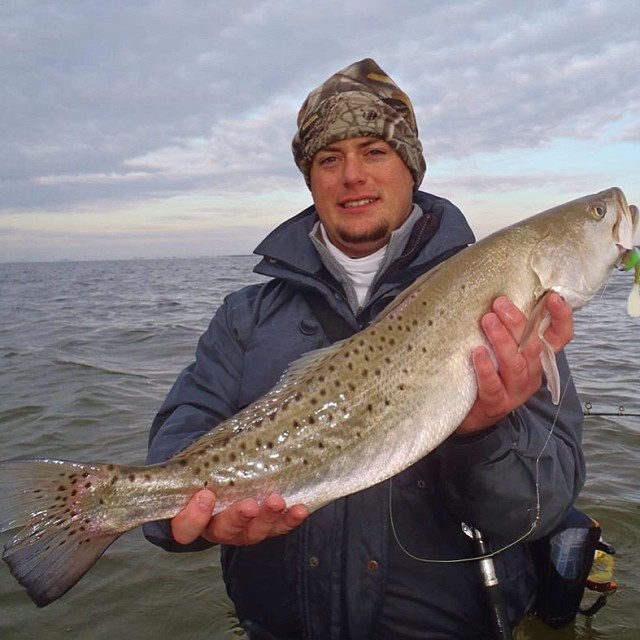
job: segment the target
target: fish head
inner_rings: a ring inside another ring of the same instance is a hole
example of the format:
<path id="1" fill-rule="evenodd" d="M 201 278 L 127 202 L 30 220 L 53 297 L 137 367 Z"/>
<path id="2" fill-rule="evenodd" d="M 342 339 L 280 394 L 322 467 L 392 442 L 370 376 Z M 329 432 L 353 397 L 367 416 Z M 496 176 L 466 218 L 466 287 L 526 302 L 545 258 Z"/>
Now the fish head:
<path id="1" fill-rule="evenodd" d="M 545 230 L 542 238 L 532 250 L 529 263 L 539 278 L 542 292 L 555 291 L 562 295 L 574 309 L 585 305 L 605 283 L 613 269 L 633 246 L 634 236 L 637 231 L 639 222 L 638 208 L 633 205 L 629 206 L 623 191 L 616 187 L 580 198 L 540 214 Z"/>

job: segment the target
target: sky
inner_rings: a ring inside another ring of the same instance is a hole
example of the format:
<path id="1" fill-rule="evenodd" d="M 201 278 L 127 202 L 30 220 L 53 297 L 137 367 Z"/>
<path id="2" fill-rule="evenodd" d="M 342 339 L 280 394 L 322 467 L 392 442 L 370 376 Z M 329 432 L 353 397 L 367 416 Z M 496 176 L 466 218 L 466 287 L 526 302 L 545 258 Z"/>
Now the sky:
<path id="1" fill-rule="evenodd" d="M 189 0 L 84 1 L 1 0 L 0 11 L 0 262 L 177 257 L 248 254 L 270 229 L 310 204 L 310 195 L 289 151 L 297 112 L 307 93 L 336 71 L 360 59 L 371 56 L 413 100 L 428 167 L 421 189 L 449 198 L 462 209 L 479 237 L 546 208 L 616 185 L 624 190 L 630 202 L 640 203 L 640 3 L 636 0 Z"/>

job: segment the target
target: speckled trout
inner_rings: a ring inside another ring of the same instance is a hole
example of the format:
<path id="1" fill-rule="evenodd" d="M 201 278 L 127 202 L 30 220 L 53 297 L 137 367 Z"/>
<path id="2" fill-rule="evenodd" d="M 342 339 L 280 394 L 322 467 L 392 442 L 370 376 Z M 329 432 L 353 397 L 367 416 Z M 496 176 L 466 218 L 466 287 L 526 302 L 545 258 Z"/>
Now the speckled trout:
<path id="1" fill-rule="evenodd" d="M 216 513 L 242 497 L 263 498 L 274 491 L 282 495 L 289 505 L 303 503 L 311 512 L 334 500 L 390 478 L 430 452 L 457 428 L 475 401 L 477 389 L 471 358 L 472 348 L 487 343 L 478 323 L 498 295 L 506 295 L 529 317 L 531 328 L 526 334 L 544 330 L 543 298 L 550 290 L 560 293 L 574 309 L 585 304 L 603 284 L 614 266 L 631 249 L 638 222 L 638 208 L 628 205 L 621 189 L 613 188 L 553 208 L 498 232 L 470 246 L 426 274 L 402 293 L 369 327 L 350 338 L 310 354 L 295 362 L 272 390 L 161 465 L 124 467 L 116 464 L 87 464 L 55 460 L 19 460 L 0 463 L 0 515 L 2 530 L 23 527 L 5 546 L 3 558 L 35 603 L 43 607 L 65 593 L 84 575 L 111 543 L 124 532 L 148 521 L 175 517 L 194 493 L 206 486 L 217 494 Z M 547 353 L 543 363 L 555 398 L 558 394 L 558 376 L 553 353 Z"/>

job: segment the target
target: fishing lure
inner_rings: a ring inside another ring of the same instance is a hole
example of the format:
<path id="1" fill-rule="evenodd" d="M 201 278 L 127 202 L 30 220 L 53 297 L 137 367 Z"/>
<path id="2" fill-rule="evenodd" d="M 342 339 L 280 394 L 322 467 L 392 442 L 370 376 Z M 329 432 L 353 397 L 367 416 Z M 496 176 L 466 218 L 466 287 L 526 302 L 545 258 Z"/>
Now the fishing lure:
<path id="1" fill-rule="evenodd" d="M 624 263 L 624 269 L 627 271 L 634 269 L 634 281 L 627 302 L 627 311 L 630 317 L 640 317 L 640 252 L 637 247 L 630 251 Z"/>

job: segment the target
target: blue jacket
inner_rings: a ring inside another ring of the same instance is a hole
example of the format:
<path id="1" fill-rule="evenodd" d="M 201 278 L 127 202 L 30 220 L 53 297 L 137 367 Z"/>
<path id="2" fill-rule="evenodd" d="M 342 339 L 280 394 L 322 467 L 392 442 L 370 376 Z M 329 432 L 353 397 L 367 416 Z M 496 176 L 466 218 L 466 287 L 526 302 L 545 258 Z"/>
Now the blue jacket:
<path id="1" fill-rule="evenodd" d="M 426 457 L 391 480 L 324 506 L 292 533 L 246 547 L 222 546 L 221 555 L 225 582 L 241 622 L 253 638 L 304 638 L 310 640 L 390 638 L 480 638 L 490 636 L 490 624 L 478 567 L 474 562 L 434 563 L 427 560 L 456 560 L 474 555 L 471 543 L 461 530 L 461 520 L 483 531 L 496 550 L 526 535 L 536 517 L 536 495 L 541 505 L 538 523 L 529 539 L 540 537 L 556 526 L 575 499 L 584 482 L 584 461 L 581 449 L 582 411 L 571 381 L 559 412 L 544 389 L 506 419 L 476 437 L 453 436 Z M 195 361 L 180 374 L 151 428 L 148 462 L 163 461 L 270 389 L 290 362 L 309 350 L 329 344 L 323 330 L 300 291 L 313 289 L 356 330 L 364 326 L 391 300 L 421 274 L 475 240 L 461 212 L 447 200 L 418 191 L 414 199 L 425 214 L 417 223 L 403 253 L 387 271 L 365 307 L 355 316 L 347 304 L 341 287 L 328 272 L 307 236 L 318 218 L 313 206 L 280 225 L 255 250 L 264 257 L 255 270 L 273 278 L 264 284 L 247 287 L 228 296 L 199 341 Z M 495 560 L 512 620 L 519 620 L 531 604 L 536 584 L 527 545 L 518 543 L 498 555 Z M 147 524 L 144 531 L 149 540 L 171 551 L 196 550 L 209 546 L 203 540 L 183 548 L 172 540 L 166 521 Z M 563 355 L 558 356 L 562 383 L 569 381 L 569 371 Z M 556 424 L 548 441 L 550 425 Z"/>

